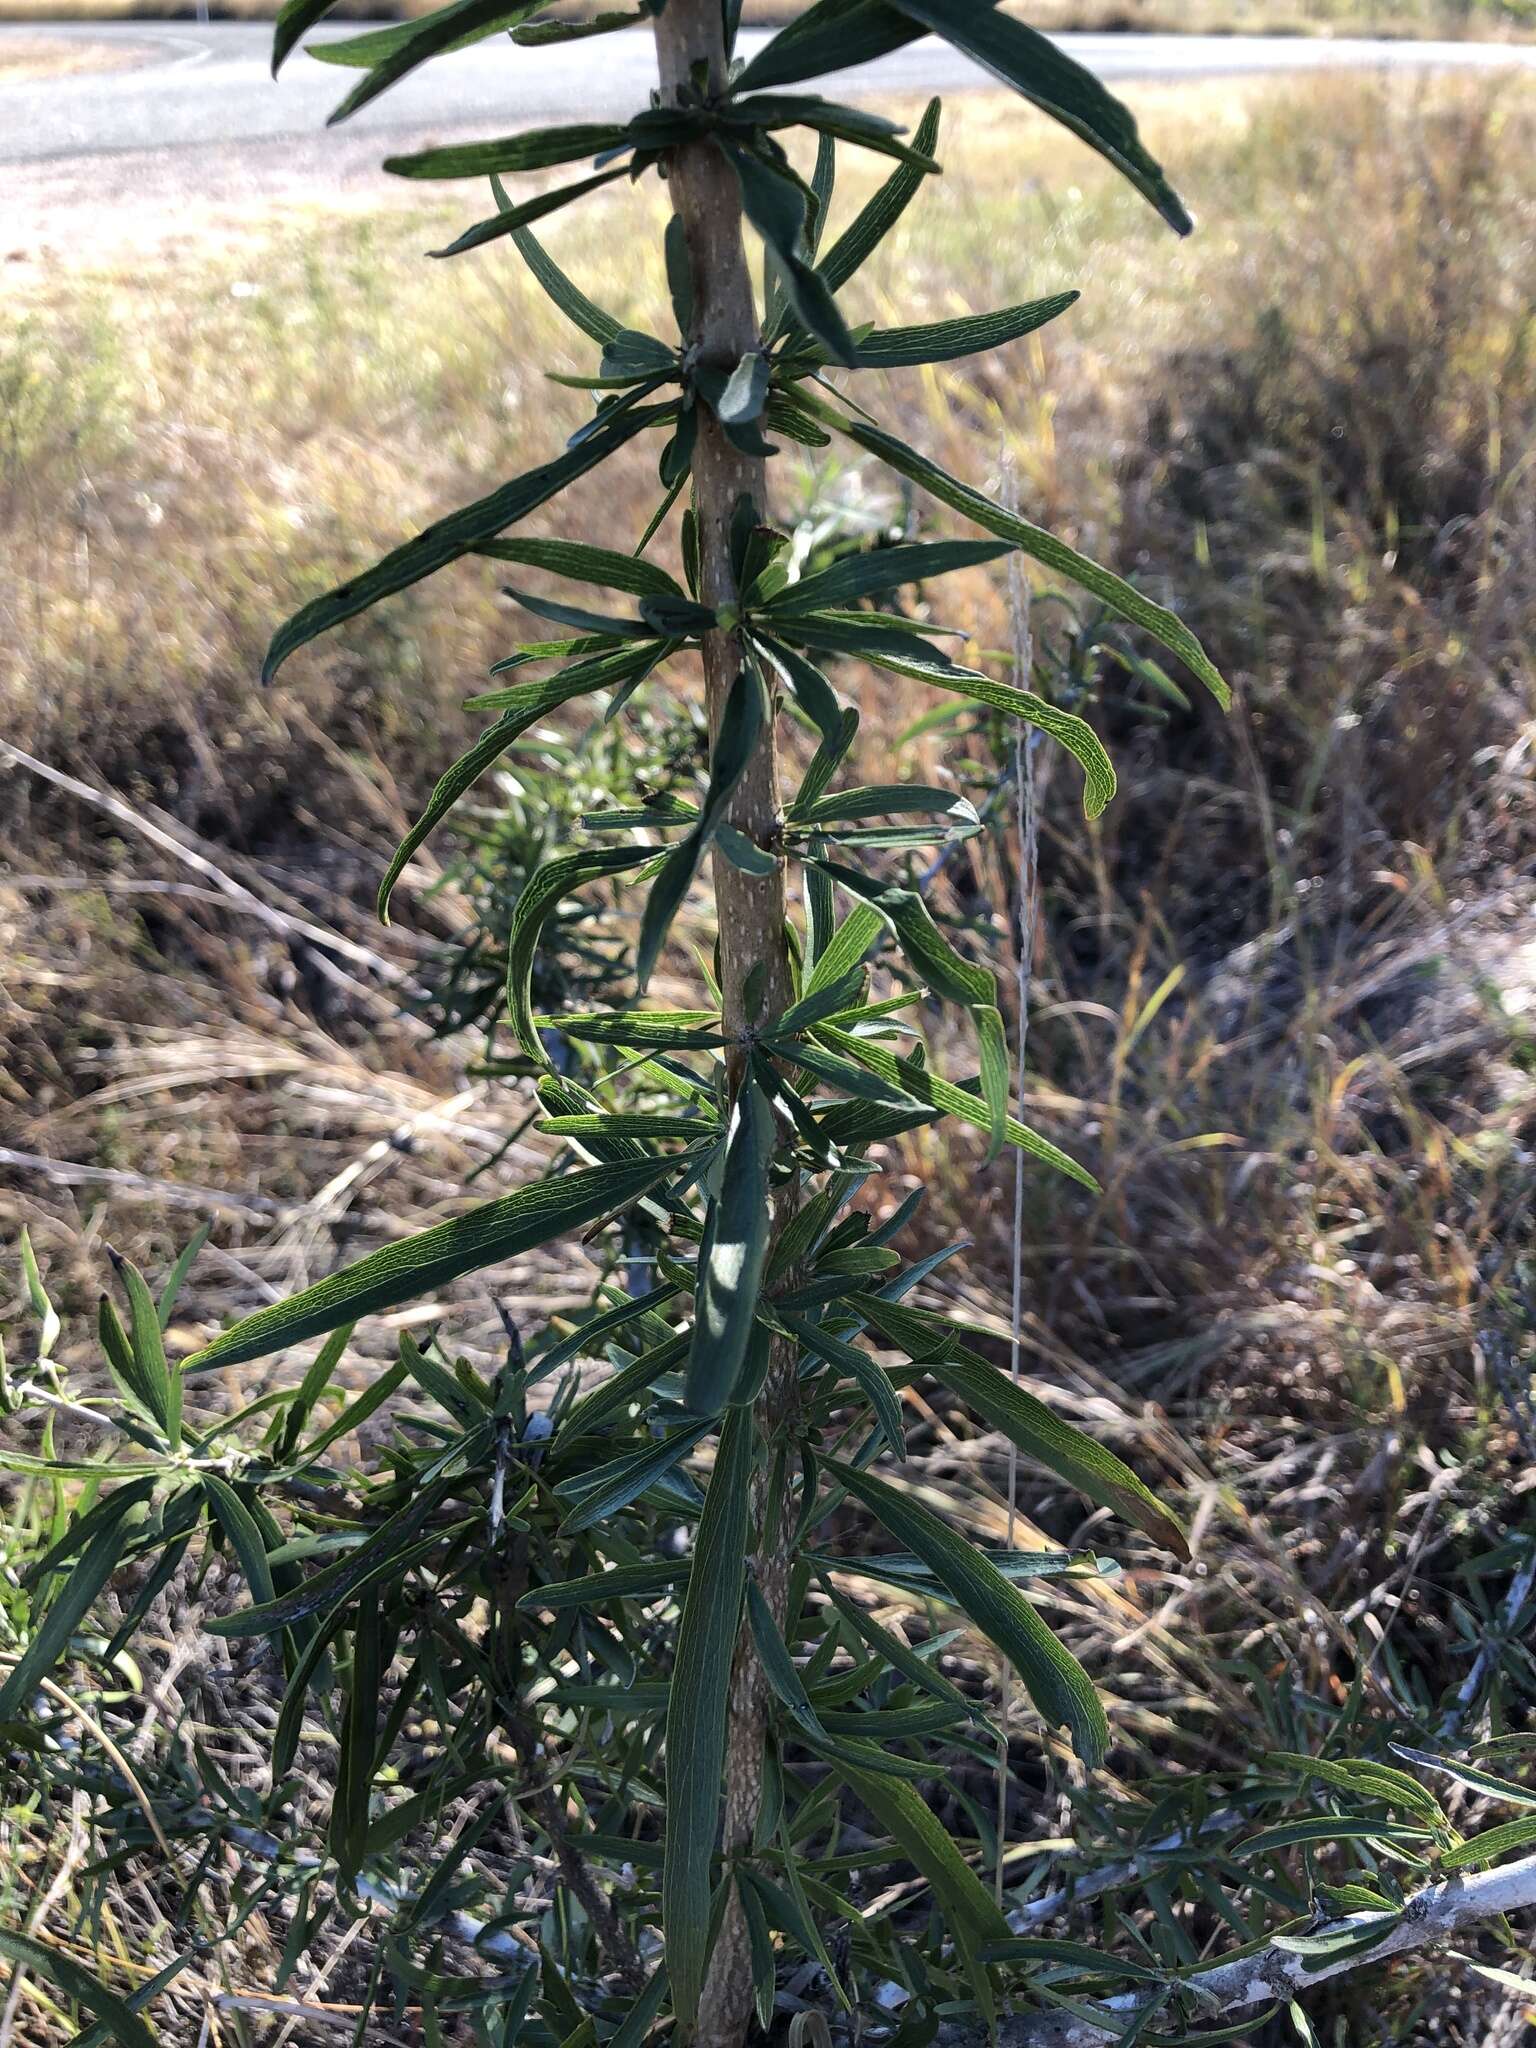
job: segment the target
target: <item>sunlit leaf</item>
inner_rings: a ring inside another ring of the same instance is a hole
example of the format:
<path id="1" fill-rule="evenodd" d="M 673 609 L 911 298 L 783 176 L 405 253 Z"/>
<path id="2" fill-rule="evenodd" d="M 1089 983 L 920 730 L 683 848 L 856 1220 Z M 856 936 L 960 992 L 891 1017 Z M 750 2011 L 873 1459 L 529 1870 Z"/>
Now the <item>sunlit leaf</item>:
<path id="1" fill-rule="evenodd" d="M 694 1564 L 678 1632 L 666 1724 L 666 1831 L 662 1886 L 662 1917 L 676 2020 L 682 2028 L 693 2026 L 709 1960 L 711 1872 L 720 1806 L 728 1693 L 744 1585 L 749 1483 L 754 1430 L 749 1412 L 735 1409 L 727 1415 L 694 1546 Z"/>
<path id="2" fill-rule="evenodd" d="M 710 1203 L 699 1258 L 699 1280 L 694 1329 L 686 1376 L 686 1403 L 695 1414 L 716 1416 L 734 1394 L 746 1358 L 761 1289 L 770 1231 L 768 1192 L 774 1133 L 772 1112 L 763 1091 L 748 1077 L 732 1105 L 720 1199 Z"/>
<path id="3" fill-rule="evenodd" d="M 415 1235 L 386 1246 L 291 1298 L 247 1316 L 186 1362 L 186 1371 L 205 1370 L 264 1356 L 347 1323 L 426 1296 L 460 1276 L 524 1253 L 636 1200 L 677 1170 L 673 1160 L 652 1157 L 626 1165 L 605 1165 L 537 1182 Z"/>

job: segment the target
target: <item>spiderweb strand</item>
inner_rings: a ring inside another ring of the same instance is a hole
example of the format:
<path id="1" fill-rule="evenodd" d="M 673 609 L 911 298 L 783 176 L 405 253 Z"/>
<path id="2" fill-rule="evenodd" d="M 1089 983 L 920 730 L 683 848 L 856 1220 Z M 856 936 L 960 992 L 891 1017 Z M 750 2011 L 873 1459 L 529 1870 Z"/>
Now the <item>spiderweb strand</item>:
<path id="1" fill-rule="evenodd" d="M 1024 1121 L 1029 1001 L 1037 920 L 1038 833 L 1034 763 L 1035 732 L 1016 720 L 1012 744 L 1013 824 L 1017 854 L 1016 919 L 1016 1059 L 1018 1116 Z M 1010 1378 L 1016 1386 L 1022 1376 L 1024 1153 L 1015 1147 L 1011 1285 Z M 996 1900 L 1002 1902 L 1007 1851 L 1009 1772 L 1008 1736 L 1015 1678 L 1011 1664 L 1004 1662 L 998 1759 L 995 1880 Z M 1009 599 L 1015 686 L 1028 688 L 1033 666 L 1030 591 L 1017 551 L 1009 557 Z M 1008 1450 L 1007 1549 L 1016 1548 L 1018 1448 L 1010 1441 Z M 1018 476 L 1011 457 L 1004 456 L 1002 498 L 1009 511 L 1018 510 Z"/>

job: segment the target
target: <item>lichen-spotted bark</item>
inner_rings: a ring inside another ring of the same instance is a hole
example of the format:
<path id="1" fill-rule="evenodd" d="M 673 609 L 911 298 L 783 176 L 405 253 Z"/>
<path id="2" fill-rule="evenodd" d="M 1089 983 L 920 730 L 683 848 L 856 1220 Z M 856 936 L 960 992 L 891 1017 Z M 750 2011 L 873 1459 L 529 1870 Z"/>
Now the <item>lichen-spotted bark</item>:
<path id="1" fill-rule="evenodd" d="M 686 239 L 693 295 L 693 331 L 688 339 L 698 361 L 730 370 L 760 336 L 745 248 L 739 187 L 730 163 L 707 140 L 676 150 L 668 165 L 669 192 Z M 772 1016 L 787 1007 L 794 993 L 785 936 L 786 895 L 782 860 L 768 876 L 746 875 L 716 852 L 713 865 L 725 1027 L 738 1041 L 756 1019 L 747 1014 L 747 979 L 761 965 L 758 1016 Z M 743 493 L 767 517 L 765 464 L 733 447 L 702 401 L 693 462 L 693 504 L 699 527 L 700 598 L 715 609 L 736 601 L 729 530 Z M 754 1490 L 755 1555 L 750 1566 L 777 1622 L 784 1623 L 788 1592 L 788 1505 L 774 1452 L 792 1424 L 798 1384 L 792 1347 L 776 1345 L 756 1418 L 761 1439 Z M 727 1863 L 749 1851 L 761 1799 L 770 1693 L 745 1627 L 738 1641 L 729 1696 L 721 1844 Z M 752 2020 L 753 1988 L 746 1922 L 733 1887 L 713 1952 L 696 2028 L 697 2048 L 738 2048 Z M 674 101 L 701 69 L 711 91 L 723 90 L 728 69 L 719 0 L 670 0 L 654 22 L 663 101 Z M 781 819 L 775 729 L 771 718 L 730 803 L 730 822 L 756 844 L 776 851 Z M 719 629 L 704 636 L 703 661 L 712 742 L 743 655 L 738 635 Z M 733 1083 L 739 1084 L 745 1058 L 737 1045 L 727 1055 Z"/>

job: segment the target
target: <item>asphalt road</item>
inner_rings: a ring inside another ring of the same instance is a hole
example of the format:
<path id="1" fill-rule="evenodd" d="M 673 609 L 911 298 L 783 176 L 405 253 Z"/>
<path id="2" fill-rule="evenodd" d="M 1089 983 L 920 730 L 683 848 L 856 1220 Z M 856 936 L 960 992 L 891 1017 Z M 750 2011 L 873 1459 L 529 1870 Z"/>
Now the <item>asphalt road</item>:
<path id="1" fill-rule="evenodd" d="M 60 36 L 134 45 L 144 56 L 133 68 L 0 84 L 0 164 L 43 164 L 147 151 L 164 153 L 319 137 L 326 117 L 355 75 L 294 55 L 276 82 L 269 75 L 270 24 L 218 22 L 205 26 L 142 23 L 0 26 L 0 76 L 6 37 Z M 500 37 L 421 68 L 348 124 L 347 135 L 486 129 L 493 133 L 562 119 L 620 117 L 645 104 L 654 61 L 649 38 L 632 32 L 592 42 L 527 51 Z M 1536 47 L 1337 39 L 1084 34 L 1059 40 L 1105 80 L 1179 80 L 1365 66 L 1393 69 L 1536 67 Z M 869 65 L 817 83 L 831 97 L 947 92 L 988 85 L 987 74 L 942 43 L 929 39 Z M 364 25 L 354 23 L 316 34 L 357 34 Z M 759 30 L 742 37 L 744 51 L 767 39 Z"/>

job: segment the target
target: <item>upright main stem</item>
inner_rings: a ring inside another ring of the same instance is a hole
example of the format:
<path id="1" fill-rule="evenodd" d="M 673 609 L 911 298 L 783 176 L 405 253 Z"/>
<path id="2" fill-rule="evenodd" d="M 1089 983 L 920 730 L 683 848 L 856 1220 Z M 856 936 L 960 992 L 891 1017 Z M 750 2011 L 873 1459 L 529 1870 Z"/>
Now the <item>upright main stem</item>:
<path id="1" fill-rule="evenodd" d="M 744 244 L 739 185 L 728 159 L 705 140 L 674 151 L 667 171 L 673 206 L 685 234 L 693 292 L 692 348 L 698 361 L 728 370 L 761 339 Z M 786 901 L 782 861 L 767 876 L 746 875 L 717 853 L 713 863 L 724 1023 L 735 1049 L 728 1055 L 736 1087 L 744 1071 L 741 1037 L 755 1022 L 780 1012 L 794 999 L 785 935 Z M 717 608 L 738 598 L 729 543 L 735 506 L 744 493 L 766 517 L 765 464 L 734 447 L 701 400 L 693 465 L 693 505 L 699 524 L 700 601 Z M 793 1355 L 777 1345 L 756 1413 L 767 1454 L 759 1453 L 753 1499 L 758 1552 L 749 1565 L 776 1619 L 784 1620 L 788 1594 L 788 1500 L 772 1473 L 786 1469 L 774 1454 L 793 1412 L 797 1389 Z M 729 1701 L 722 1839 L 727 1866 L 750 1849 L 761 1800 L 769 1694 L 746 1631 L 737 1646 Z M 711 93 L 725 88 L 727 64 L 720 0 L 668 0 L 654 23 L 663 102 L 674 103 L 701 73 Z M 753 2017 L 753 1985 L 746 1922 L 733 1886 L 710 1965 L 695 2037 L 698 2048 L 738 2048 Z M 730 821 L 755 844 L 778 853 L 781 818 L 774 724 L 771 720 L 730 804 Z M 712 744 L 744 653 L 738 633 L 716 630 L 703 638 L 703 661 Z M 756 1014 L 747 1014 L 747 977 L 763 969 Z"/>

